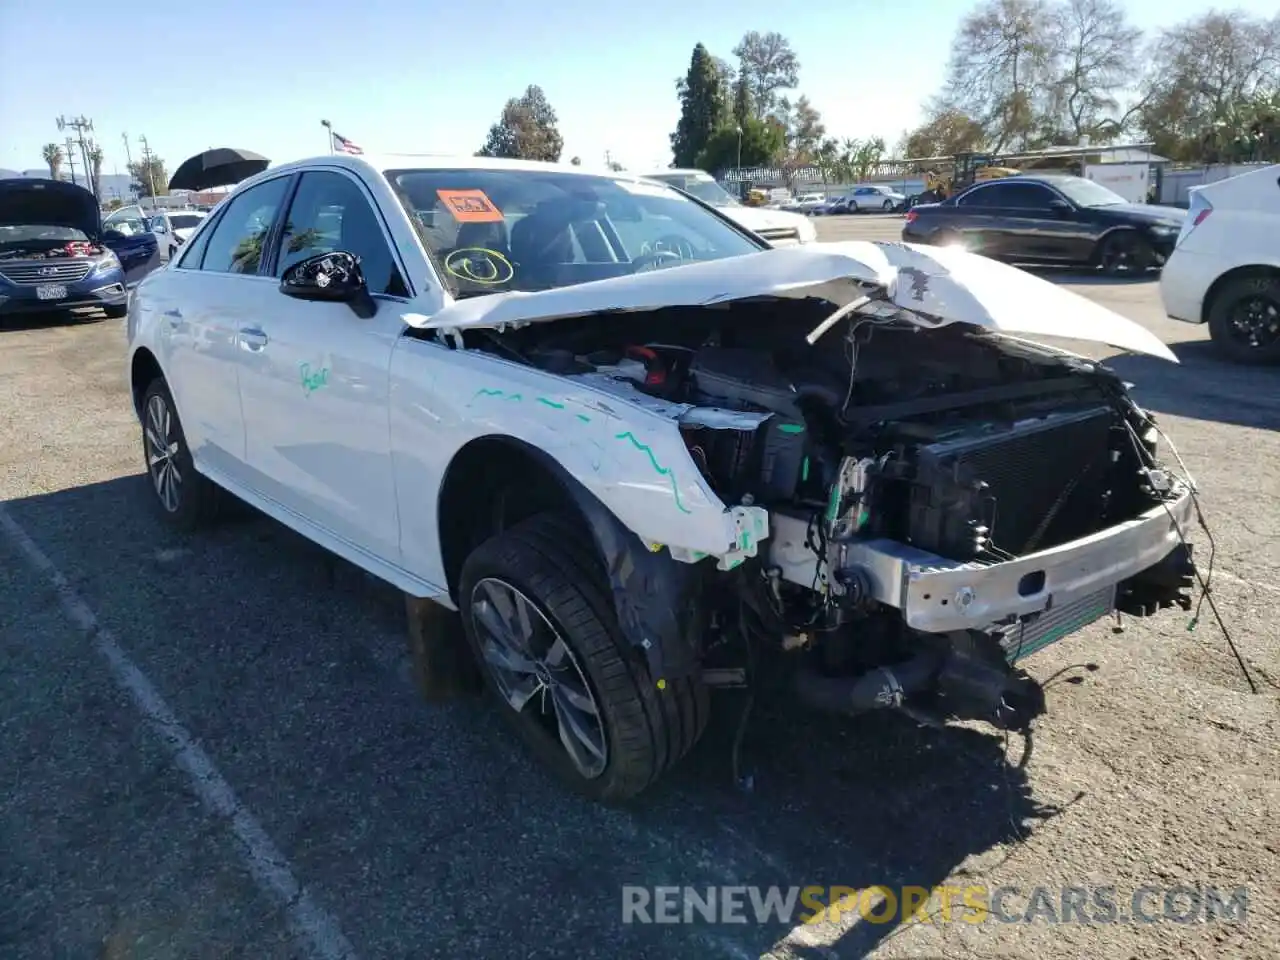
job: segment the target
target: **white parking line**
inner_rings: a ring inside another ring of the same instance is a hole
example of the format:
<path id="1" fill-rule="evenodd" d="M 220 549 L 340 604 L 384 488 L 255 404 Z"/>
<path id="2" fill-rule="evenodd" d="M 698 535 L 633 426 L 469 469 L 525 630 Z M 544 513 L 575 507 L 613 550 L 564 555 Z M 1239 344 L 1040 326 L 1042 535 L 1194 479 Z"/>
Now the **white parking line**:
<path id="1" fill-rule="evenodd" d="M 308 955 L 319 960 L 356 960 L 356 953 L 333 917 L 299 883 L 288 862 L 253 815 L 242 804 L 210 758 L 187 731 L 153 685 L 128 656 L 63 575 L 0 502 L 0 526 L 36 569 L 50 580 L 65 615 L 88 635 L 99 653 L 106 660 L 118 685 L 128 693 L 178 769 L 185 773 L 193 789 L 214 817 L 225 819 L 240 844 L 236 845 L 260 890 L 282 908 L 293 931 L 308 946 Z"/>

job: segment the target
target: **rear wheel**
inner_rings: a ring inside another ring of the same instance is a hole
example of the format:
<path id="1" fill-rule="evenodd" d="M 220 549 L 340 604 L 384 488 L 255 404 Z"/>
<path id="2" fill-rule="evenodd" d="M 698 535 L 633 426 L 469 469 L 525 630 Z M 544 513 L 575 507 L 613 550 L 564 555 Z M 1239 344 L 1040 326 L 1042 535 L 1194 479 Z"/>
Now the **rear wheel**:
<path id="1" fill-rule="evenodd" d="M 1239 363 L 1280 363 L 1280 275 L 1257 274 L 1228 281 L 1214 296 L 1208 310 L 1208 324 L 1213 342 L 1226 359 Z"/>
<path id="2" fill-rule="evenodd" d="M 634 654 L 619 628 L 603 568 L 580 521 L 557 514 L 541 514 L 491 538 L 467 558 L 460 577 L 459 602 L 467 637 L 501 711 L 541 762 L 568 787 L 597 801 L 621 801 L 640 793 L 690 750 L 704 729 L 708 714 L 708 694 L 700 679 L 668 680 L 660 691 L 640 658 Z"/>
<path id="3" fill-rule="evenodd" d="M 141 407 L 143 446 L 148 478 L 153 496 L 151 500 L 160 518 L 168 525 L 183 531 L 193 530 L 213 520 L 219 511 L 220 491 L 212 482 L 196 472 L 172 396 L 164 380 L 158 377 L 146 388 Z"/>
<path id="4" fill-rule="evenodd" d="M 894 204 L 892 200 L 886 199 L 882 205 L 883 212 L 891 212 L 894 208 Z"/>

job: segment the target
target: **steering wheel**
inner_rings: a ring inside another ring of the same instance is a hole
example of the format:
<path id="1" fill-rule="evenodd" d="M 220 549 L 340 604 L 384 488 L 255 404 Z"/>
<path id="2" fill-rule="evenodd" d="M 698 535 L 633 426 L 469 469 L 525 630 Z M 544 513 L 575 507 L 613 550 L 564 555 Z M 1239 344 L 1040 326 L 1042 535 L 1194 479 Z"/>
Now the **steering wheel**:
<path id="1" fill-rule="evenodd" d="M 646 254 L 642 254 L 634 258 L 631 262 L 635 273 L 646 272 L 683 262 L 684 258 L 679 253 L 668 250 L 657 250 Z"/>
<path id="2" fill-rule="evenodd" d="M 660 252 L 674 252 L 683 260 L 692 260 L 697 259 L 697 255 L 690 241 L 681 235 L 670 234 L 660 236 L 650 244 L 651 251 Z"/>

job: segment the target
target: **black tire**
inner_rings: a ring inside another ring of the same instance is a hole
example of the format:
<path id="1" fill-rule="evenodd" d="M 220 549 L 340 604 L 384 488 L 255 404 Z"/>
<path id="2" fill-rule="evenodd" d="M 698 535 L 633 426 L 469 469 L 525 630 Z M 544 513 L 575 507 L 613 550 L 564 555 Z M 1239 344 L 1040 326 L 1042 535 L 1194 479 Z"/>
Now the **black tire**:
<path id="1" fill-rule="evenodd" d="M 144 463 L 151 502 L 156 513 L 166 525 L 184 532 L 193 531 L 213 521 L 218 515 L 222 496 L 219 488 L 196 471 L 169 388 L 163 378 L 157 378 L 150 383 L 143 395 L 140 410 Z M 177 482 L 170 484 L 165 482 L 162 462 L 155 459 L 162 448 L 169 451 L 168 459 L 178 472 L 169 477 Z M 157 422 L 162 426 L 159 432 L 154 429 Z M 159 435 L 167 431 L 167 437 Z"/>
<path id="2" fill-rule="evenodd" d="M 1208 307 L 1208 325 L 1212 340 L 1220 354 L 1231 362 L 1245 364 L 1280 364 L 1280 274 L 1257 273 L 1230 280 L 1215 293 Z"/>
<path id="3" fill-rule="evenodd" d="M 118 306 L 106 306 L 102 308 L 107 319 L 121 319 L 127 316 L 128 309 L 127 305 L 122 305 Z"/>
<path id="4" fill-rule="evenodd" d="M 894 204 L 892 200 L 885 200 L 882 206 L 883 211 L 887 213 L 892 212 L 894 208 Z"/>
<path id="5" fill-rule="evenodd" d="M 610 590 L 589 533 L 575 517 L 557 514 L 540 514 L 486 541 L 466 559 L 461 573 L 458 596 L 467 638 L 498 707 L 540 761 L 569 788 L 598 802 L 621 802 L 639 794 L 687 754 L 701 736 L 709 715 L 709 693 L 700 678 L 665 681 L 665 689 L 658 689 L 643 659 L 637 656 L 618 627 Z M 589 777 L 580 770 L 552 730 L 544 712 L 548 696 L 528 701 L 520 712 L 505 699 L 498 674 L 485 657 L 479 621 L 485 592 L 496 581 L 519 592 L 565 642 L 599 712 L 605 745 L 603 770 Z"/>
<path id="6" fill-rule="evenodd" d="M 1134 230 L 1117 230 L 1109 234 L 1100 242 L 1096 254 L 1096 264 L 1106 276 L 1113 277 L 1130 277 L 1145 274 L 1155 262 L 1155 252 L 1147 241 Z"/>

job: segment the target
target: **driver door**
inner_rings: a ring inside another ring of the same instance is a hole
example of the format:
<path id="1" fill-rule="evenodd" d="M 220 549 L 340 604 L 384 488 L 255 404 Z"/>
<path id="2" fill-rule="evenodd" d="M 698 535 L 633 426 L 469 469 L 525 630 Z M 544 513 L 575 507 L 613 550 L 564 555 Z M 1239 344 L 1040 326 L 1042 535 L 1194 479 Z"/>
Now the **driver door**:
<path id="1" fill-rule="evenodd" d="M 272 270 L 276 281 L 294 263 L 338 249 L 358 256 L 377 310 L 371 317 L 360 317 L 348 303 L 307 301 L 284 295 L 276 286 L 268 292 L 269 303 L 242 334 L 238 345 L 240 394 L 246 421 L 246 460 L 258 491 L 325 531 L 393 564 L 399 562 L 399 524 L 390 448 L 388 410 L 390 357 L 403 328 L 407 292 L 389 235 L 371 197 L 351 174 L 339 170 L 309 170 L 302 174 L 284 221 Z"/>

